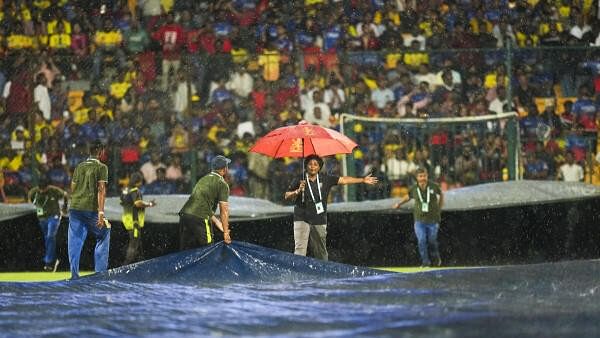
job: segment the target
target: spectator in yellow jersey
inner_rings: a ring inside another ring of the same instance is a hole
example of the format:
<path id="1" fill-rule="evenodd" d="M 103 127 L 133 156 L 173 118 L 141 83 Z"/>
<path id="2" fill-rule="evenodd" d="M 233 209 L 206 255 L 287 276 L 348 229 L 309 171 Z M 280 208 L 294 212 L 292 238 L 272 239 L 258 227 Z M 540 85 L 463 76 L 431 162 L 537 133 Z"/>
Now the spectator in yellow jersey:
<path id="1" fill-rule="evenodd" d="M 96 78 L 100 77 L 102 68 L 106 61 L 114 61 L 115 58 L 120 68 L 125 68 L 125 54 L 120 47 L 123 39 L 122 35 L 119 29 L 114 28 L 111 19 L 106 19 L 101 30 L 96 30 L 94 37 L 94 45 L 96 49 L 94 53 L 93 68 L 93 74 Z"/>
<path id="2" fill-rule="evenodd" d="M 48 44 L 49 48 L 53 51 L 61 54 L 65 54 L 70 51 L 71 43 L 71 34 L 66 32 L 64 25 L 62 21 L 57 23 L 56 32 L 52 34 L 49 34 L 49 39 Z"/>
<path id="3" fill-rule="evenodd" d="M 269 81 L 274 81 L 278 80 L 280 73 L 280 63 L 281 57 L 278 51 L 274 48 L 270 48 L 264 50 L 260 56 L 258 61 L 259 65 L 263 66 L 263 76 L 264 80 Z"/>
<path id="4" fill-rule="evenodd" d="M 63 26 L 63 33 L 71 35 L 72 31 L 71 23 L 66 19 L 63 11 L 59 9 L 54 11 L 54 17 L 48 22 L 46 26 L 47 34 L 52 35 L 60 32 L 59 26 Z"/>
<path id="5" fill-rule="evenodd" d="M 8 50 L 16 50 L 29 49 L 33 48 L 33 38 L 24 34 L 23 27 L 22 23 L 17 23 L 16 25 L 9 34 L 7 38 L 6 43 Z"/>

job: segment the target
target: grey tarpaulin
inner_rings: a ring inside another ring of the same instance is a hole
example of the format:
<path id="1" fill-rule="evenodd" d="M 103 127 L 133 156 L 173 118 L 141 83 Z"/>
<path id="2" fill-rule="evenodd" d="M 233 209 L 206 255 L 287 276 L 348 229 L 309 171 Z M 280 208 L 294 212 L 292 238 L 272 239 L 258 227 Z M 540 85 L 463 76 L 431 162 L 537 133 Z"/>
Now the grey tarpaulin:
<path id="1" fill-rule="evenodd" d="M 484 184 L 451 190 L 446 193 L 444 211 L 474 210 L 553 203 L 591 198 L 600 196 L 600 188 L 591 184 L 550 181 L 534 181 L 524 180 Z M 240 197 L 230 197 L 230 212 L 232 219 L 242 220 L 247 219 L 263 219 L 292 214 L 292 206 L 285 206 L 259 199 Z M 157 223 L 178 223 L 178 212 L 187 199 L 189 195 L 149 195 L 144 198 L 148 200 L 154 199 L 159 203 L 156 207 L 147 209 L 146 222 Z M 337 203 L 330 204 L 329 212 L 333 213 L 338 212 L 391 211 L 391 207 L 397 199 L 385 199 L 369 201 Z M 30 204 L 0 204 L 0 221 L 7 220 L 29 214 L 34 214 L 34 207 Z M 122 209 L 118 197 L 107 198 L 106 209 L 106 214 L 109 219 L 119 221 L 121 216 Z M 413 202 L 409 202 L 401 209 L 405 212 L 409 212 Z"/>

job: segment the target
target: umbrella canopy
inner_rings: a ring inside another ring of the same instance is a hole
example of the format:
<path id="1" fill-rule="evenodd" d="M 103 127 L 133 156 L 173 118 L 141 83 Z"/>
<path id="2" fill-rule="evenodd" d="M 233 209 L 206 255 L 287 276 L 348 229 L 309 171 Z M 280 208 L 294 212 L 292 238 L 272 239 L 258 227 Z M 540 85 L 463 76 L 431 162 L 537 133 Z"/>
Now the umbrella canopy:
<path id="1" fill-rule="evenodd" d="M 262 154 L 275 158 L 290 157 L 300 158 L 315 154 L 321 157 L 330 155 L 351 153 L 357 144 L 349 138 L 342 134 L 334 130 L 317 125 L 312 125 L 305 121 L 301 121 L 296 125 L 281 127 L 273 130 L 259 139 L 249 151 Z"/>

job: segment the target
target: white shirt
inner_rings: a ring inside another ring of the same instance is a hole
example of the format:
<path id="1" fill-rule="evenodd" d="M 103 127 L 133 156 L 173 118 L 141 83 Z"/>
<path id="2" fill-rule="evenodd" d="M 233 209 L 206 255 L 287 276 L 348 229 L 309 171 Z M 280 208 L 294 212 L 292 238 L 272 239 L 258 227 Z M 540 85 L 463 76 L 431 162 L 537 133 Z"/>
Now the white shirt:
<path id="1" fill-rule="evenodd" d="M 415 74 L 413 77 L 413 83 L 417 85 L 418 85 L 422 82 L 427 82 L 431 91 L 432 90 L 437 86 L 438 79 L 436 75 L 432 73 L 428 73 L 426 74 Z"/>
<path id="2" fill-rule="evenodd" d="M 225 87 L 237 95 L 241 97 L 246 98 L 252 92 L 253 88 L 253 78 L 249 73 L 245 72 L 242 73 L 236 72 L 231 75 L 230 80 L 226 83 Z"/>
<path id="3" fill-rule="evenodd" d="M 142 174 L 147 185 L 153 182 L 157 179 L 156 170 L 159 168 L 166 168 L 166 167 L 163 163 L 159 163 L 155 165 L 150 161 L 147 162 L 141 166 L 140 171 Z"/>
<path id="4" fill-rule="evenodd" d="M 374 33 L 375 37 L 379 37 L 385 32 L 386 28 L 384 25 L 378 25 L 373 23 L 369 23 L 368 25 Z M 364 28 L 365 24 L 363 22 L 359 22 L 356 27 L 356 31 L 359 36 L 363 36 L 365 34 L 365 30 Z"/>
<path id="5" fill-rule="evenodd" d="M 334 109 L 339 109 L 341 108 L 345 101 L 345 95 L 344 91 L 340 88 L 338 88 L 334 93 L 334 89 L 329 88 L 324 91 L 323 100 L 327 104 Z M 333 94 L 337 94 L 337 96 L 335 95 Z"/>
<path id="6" fill-rule="evenodd" d="M 10 91 L 12 82 L 11 81 L 7 81 L 4 86 L 3 91 L 2 97 L 5 99 L 10 95 Z"/>
<path id="7" fill-rule="evenodd" d="M 421 51 L 425 50 L 426 46 L 426 39 L 423 35 L 419 35 L 415 36 L 411 34 L 406 34 L 408 35 L 403 35 L 403 45 L 409 49 L 412 45 L 412 41 L 415 40 L 420 43 L 419 44 L 419 50 Z"/>
<path id="8" fill-rule="evenodd" d="M 313 98 L 313 96 L 314 92 L 318 90 L 318 88 L 310 88 L 312 89 L 308 89 L 305 93 L 301 93 L 300 96 L 300 108 L 305 111 L 312 108 L 314 106 L 315 102 Z"/>
<path id="9" fill-rule="evenodd" d="M 35 87 L 34 92 L 34 102 L 37 103 L 39 108 L 42 113 L 45 120 L 51 120 L 51 102 L 48 89 L 45 85 L 40 84 Z"/>
<path id="10" fill-rule="evenodd" d="M 497 114 L 502 114 L 504 111 L 504 105 L 507 104 L 507 100 L 501 101 L 498 97 L 491 101 L 488 107 L 488 110 L 493 112 Z"/>
<path id="11" fill-rule="evenodd" d="M 303 116 L 306 121 L 313 124 L 317 124 L 324 127 L 331 127 L 330 116 L 331 118 L 331 113 L 330 109 L 328 105 L 324 103 L 317 103 L 312 106 L 312 109 L 307 109 Z M 314 108 L 319 107 L 321 111 L 321 117 L 317 118 L 314 114 Z"/>
<path id="12" fill-rule="evenodd" d="M 579 164 L 573 163 L 572 165 L 565 163 L 559 168 L 559 172 L 565 182 L 580 182 L 584 179 L 584 175 L 583 168 Z"/>
<path id="13" fill-rule="evenodd" d="M 587 25 L 582 26 L 584 27 L 579 27 L 578 25 L 574 25 L 568 33 L 578 39 L 582 39 L 583 35 L 591 31 L 591 26 Z"/>
<path id="14" fill-rule="evenodd" d="M 161 15 L 162 11 L 161 2 L 160 0 L 143 0 L 145 1 L 140 1 L 140 6 L 141 4 L 143 16 L 156 16 Z"/>
<path id="15" fill-rule="evenodd" d="M 394 100 L 394 94 L 392 90 L 388 88 L 378 89 L 380 88 L 373 90 L 371 94 L 371 101 L 374 102 L 377 108 L 381 109 L 385 107 L 386 103 L 395 101 Z"/>
<path id="16" fill-rule="evenodd" d="M 188 82 L 179 82 L 177 85 L 177 89 L 174 96 L 174 110 L 180 114 L 184 112 L 187 108 L 189 103 L 188 96 L 191 95 L 196 95 L 196 89 L 194 84 L 190 83 L 188 87 Z M 188 88 L 192 88 L 191 89 L 191 93 L 192 94 L 188 93 Z"/>
<path id="17" fill-rule="evenodd" d="M 461 74 L 458 72 L 454 70 L 451 70 L 452 76 L 452 80 L 453 84 L 461 84 L 462 82 Z M 442 78 L 443 72 L 444 71 L 441 71 L 436 74 L 436 79 L 435 84 L 438 85 L 438 86 L 443 84 L 444 83 Z"/>
<path id="18" fill-rule="evenodd" d="M 414 162 L 409 162 L 405 160 L 400 160 L 394 157 L 395 158 L 390 158 L 386 160 L 385 164 L 382 164 L 381 171 L 386 173 L 386 176 L 391 180 L 397 180 L 401 178 L 405 177 L 410 173 L 414 172 L 417 168 Z"/>

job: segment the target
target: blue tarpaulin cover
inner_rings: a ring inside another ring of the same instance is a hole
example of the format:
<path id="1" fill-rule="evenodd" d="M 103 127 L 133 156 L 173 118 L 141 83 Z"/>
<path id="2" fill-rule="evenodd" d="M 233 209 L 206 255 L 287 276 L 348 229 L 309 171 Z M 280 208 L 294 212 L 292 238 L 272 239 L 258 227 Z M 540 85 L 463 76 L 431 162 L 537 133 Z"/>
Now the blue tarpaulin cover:
<path id="1" fill-rule="evenodd" d="M 250 337 L 483 337 L 596 337 L 600 335 L 600 283 L 600 260 L 562 262 L 531 265 L 439 270 L 412 274 L 392 273 L 312 259 L 240 242 L 226 245 L 221 242 L 209 247 L 177 253 L 71 281 L 39 283 L 0 283 L 0 337 L 33 337 L 42 336 L 65 337 L 203 337 L 207 336 Z"/>
<path id="2" fill-rule="evenodd" d="M 206 247 L 173 254 L 150 260 L 116 268 L 109 271 L 82 278 L 85 282 L 111 280 L 129 282 L 167 282 L 191 284 L 245 282 L 289 282 L 325 278 L 340 278 L 369 276 L 383 274 L 383 271 L 332 262 L 327 262 L 270 249 L 248 243 L 235 241 L 230 245 L 226 245 L 222 242 Z"/>

